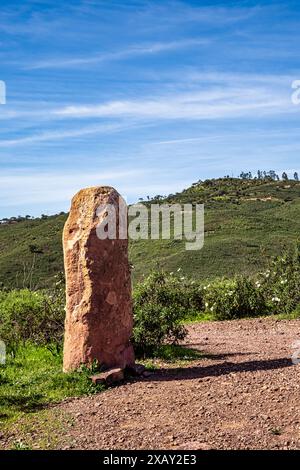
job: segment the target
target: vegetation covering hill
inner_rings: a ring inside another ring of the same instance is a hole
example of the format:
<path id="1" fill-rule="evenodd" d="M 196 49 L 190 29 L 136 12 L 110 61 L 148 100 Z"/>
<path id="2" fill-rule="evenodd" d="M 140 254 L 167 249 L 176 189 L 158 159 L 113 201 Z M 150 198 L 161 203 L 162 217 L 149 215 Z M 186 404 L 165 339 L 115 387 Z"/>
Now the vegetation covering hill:
<path id="1" fill-rule="evenodd" d="M 259 271 L 267 265 L 270 258 L 280 253 L 298 239 L 300 228 L 300 182 L 296 180 L 279 180 L 275 177 L 267 176 L 253 179 L 247 174 L 242 174 L 242 178 L 224 178 L 195 183 L 183 191 L 166 197 L 156 196 L 155 201 L 170 203 L 205 203 L 205 245 L 201 251 L 185 251 L 185 241 L 175 240 L 140 240 L 130 242 L 130 255 L 133 266 L 133 276 L 134 282 L 146 275 L 154 268 L 162 268 L 169 271 L 174 271 L 180 268 L 183 274 L 200 279 L 210 279 L 223 276 L 232 276 L 238 273 L 251 274 Z M 53 283 L 56 275 L 63 270 L 63 263 L 61 239 L 62 231 L 67 215 L 63 214 L 37 219 L 23 218 L 6 220 L 0 226 L 0 285 L 7 287 L 20 287 L 40 288 L 48 286 Z"/>

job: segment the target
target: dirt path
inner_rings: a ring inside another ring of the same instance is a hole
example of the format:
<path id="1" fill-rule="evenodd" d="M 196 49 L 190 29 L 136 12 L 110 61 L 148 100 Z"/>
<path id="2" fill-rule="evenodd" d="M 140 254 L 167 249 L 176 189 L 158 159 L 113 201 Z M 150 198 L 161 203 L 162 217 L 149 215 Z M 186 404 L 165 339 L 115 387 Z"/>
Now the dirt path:
<path id="1" fill-rule="evenodd" d="M 293 342 L 300 338 L 300 321 L 279 321 L 264 319 L 196 324 L 189 327 L 189 334 L 186 344 L 212 355 L 207 359 L 198 360 L 189 366 L 165 368 L 154 373 L 151 377 L 131 382 L 93 397 L 77 399 L 60 405 L 61 409 L 74 417 L 74 423 L 63 443 L 66 448 L 93 449 L 148 449 L 152 448 L 171 449 L 279 449 L 300 449 L 300 366 L 293 365 L 291 359 Z"/>

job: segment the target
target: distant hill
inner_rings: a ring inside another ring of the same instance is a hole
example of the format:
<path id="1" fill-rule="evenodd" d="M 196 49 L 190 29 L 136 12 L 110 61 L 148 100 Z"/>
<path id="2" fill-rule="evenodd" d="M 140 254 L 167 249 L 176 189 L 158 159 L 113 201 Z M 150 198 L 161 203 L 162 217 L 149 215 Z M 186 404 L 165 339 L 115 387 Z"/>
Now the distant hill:
<path id="1" fill-rule="evenodd" d="M 231 276 L 237 273 L 251 274 L 265 268 L 269 258 L 279 253 L 298 239 L 300 232 L 300 183 L 296 181 L 278 181 L 250 179 L 224 178 L 196 183 L 183 191 L 166 197 L 156 196 L 155 201 L 173 203 L 205 203 L 205 247 L 200 251 L 185 251 L 185 241 L 167 240 L 143 240 L 130 242 L 130 256 L 133 266 L 133 280 L 137 280 L 154 268 L 163 268 L 172 272 L 181 267 L 183 275 L 204 279 L 210 279 L 221 276 Z M 67 215 L 61 214 L 40 219 L 15 221 L 0 225 L 0 286 L 15 287 L 31 286 L 37 288 L 46 287 L 53 283 L 55 274 L 63 270 L 61 238 L 62 231 Z"/>

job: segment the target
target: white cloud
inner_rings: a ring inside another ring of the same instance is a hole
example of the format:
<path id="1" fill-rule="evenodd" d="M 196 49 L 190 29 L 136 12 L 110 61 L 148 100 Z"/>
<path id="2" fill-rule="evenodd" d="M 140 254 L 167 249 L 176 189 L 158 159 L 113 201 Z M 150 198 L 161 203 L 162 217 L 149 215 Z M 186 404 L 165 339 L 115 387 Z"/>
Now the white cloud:
<path id="1" fill-rule="evenodd" d="M 74 106 L 69 106 L 53 112 L 58 116 L 68 118 L 103 118 L 130 117 L 138 119 L 153 119 L 157 120 L 166 119 L 185 119 L 189 120 L 200 119 L 214 119 L 234 117 L 254 115 L 259 111 L 261 113 L 275 113 L 294 110 L 290 102 L 290 96 L 282 94 L 278 96 L 277 90 L 267 89 L 264 87 L 247 87 L 239 86 L 228 88 L 223 88 L 219 87 L 210 90 L 198 91 L 193 93 L 169 95 L 158 97 L 154 99 L 144 99 L 117 101 L 113 101 L 98 105 Z"/>
<path id="2" fill-rule="evenodd" d="M 14 171 L 10 169 L 0 176 L 1 193 L 0 198 L 0 207 L 1 217 L 29 213 L 38 216 L 41 212 L 48 214 L 69 209 L 71 198 L 81 189 L 85 187 L 104 185 L 115 187 L 128 203 L 136 202 L 139 197 L 153 196 L 157 194 L 167 194 L 177 191 L 181 186 L 190 186 L 190 181 L 182 181 L 176 174 L 173 179 L 166 182 L 158 170 L 154 171 L 156 183 L 149 182 L 149 171 L 140 168 L 127 170 L 123 168 L 116 168 L 109 171 L 99 171 L 99 168 L 95 169 L 89 168 L 88 172 L 80 171 L 65 172 L 57 171 L 41 172 L 18 169 Z"/>
<path id="3" fill-rule="evenodd" d="M 26 144 L 59 140 L 63 140 L 69 138 L 78 138 L 94 134 L 107 134 L 127 129 L 133 126 L 128 123 L 116 123 L 112 124 L 106 124 L 92 125 L 79 128 L 62 131 L 53 131 L 43 132 L 39 134 L 35 134 L 24 137 L 13 139 L 0 140 L 0 147 L 8 147 Z"/>
<path id="4" fill-rule="evenodd" d="M 18 204 L 23 205 L 29 203 L 35 203 L 69 201 L 72 196 L 79 190 L 84 187 L 99 185 L 116 185 L 119 187 L 127 187 L 128 182 L 134 183 L 140 180 L 145 171 L 140 169 L 132 170 L 116 169 L 109 171 L 102 171 L 90 169 L 90 171 L 85 173 L 81 171 L 68 173 L 59 171 L 48 172 L 26 171 L 19 170 L 6 172 L 0 176 L 1 195 L 0 200 L 0 204 L 11 206 Z"/>
<path id="5" fill-rule="evenodd" d="M 207 39 L 193 38 L 189 39 L 185 39 L 168 42 L 160 42 L 138 46 L 131 46 L 126 49 L 118 51 L 105 53 L 100 53 L 95 55 L 82 57 L 62 58 L 49 59 L 41 61 L 25 66 L 25 68 L 31 70 L 36 69 L 63 68 L 74 67 L 84 65 L 101 63 L 109 61 L 115 61 L 137 56 L 142 55 L 146 55 L 157 54 L 163 52 L 204 45 L 206 45 L 211 41 Z"/>
<path id="6" fill-rule="evenodd" d="M 28 125 L 30 119 L 38 124 L 42 121 L 61 121 L 60 127 L 65 127 L 64 121 L 69 121 L 89 119 L 101 120 L 101 123 L 85 126 L 54 131 L 50 130 L 0 141 L 0 147 L 10 147 L 22 144 L 62 140 L 95 134 L 105 134 L 113 132 L 121 132 L 130 128 L 156 125 L 163 120 L 167 121 L 180 120 L 189 121 L 221 119 L 272 117 L 282 114 L 299 113 L 299 107 L 293 106 L 290 99 L 291 91 L 291 85 L 290 76 L 254 75 L 213 72 L 200 74 L 195 72 L 186 75 L 186 83 L 177 87 L 178 91 L 171 93 L 167 91 L 158 95 L 146 96 L 125 100 L 113 100 L 96 104 L 73 105 L 54 108 L 54 105 L 38 109 L 28 110 L 23 106 L 20 111 L 9 109 L 8 117 L 25 118 Z M 18 124 L 14 125 L 14 131 L 18 128 Z M 21 121 L 18 129 L 22 129 Z"/>

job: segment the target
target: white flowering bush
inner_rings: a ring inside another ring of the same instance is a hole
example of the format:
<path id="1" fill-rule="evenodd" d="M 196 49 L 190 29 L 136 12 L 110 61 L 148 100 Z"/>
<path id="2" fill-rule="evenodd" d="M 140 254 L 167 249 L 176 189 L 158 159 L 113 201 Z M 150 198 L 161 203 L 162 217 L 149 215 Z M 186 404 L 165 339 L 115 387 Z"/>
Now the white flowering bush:
<path id="1" fill-rule="evenodd" d="M 184 338 L 186 333 L 183 323 L 185 319 L 198 318 L 199 315 L 210 319 L 227 320 L 236 318 L 260 316 L 268 314 L 284 314 L 300 316 L 300 252 L 298 247 L 285 253 L 271 262 L 268 269 L 253 278 L 239 276 L 232 279 L 220 279 L 205 283 L 187 278 L 180 268 L 173 273 L 153 272 L 142 282 L 135 286 L 133 294 L 134 326 L 133 340 L 137 353 L 151 356 L 164 342 L 175 343 Z M 51 290 L 34 292 L 27 289 L 7 291 L 0 290 L 0 337 L 11 350 L 28 340 L 51 348 L 53 344 L 60 348 L 64 330 L 65 304 L 64 280 L 62 275 L 58 275 L 54 286 Z"/>
<path id="2" fill-rule="evenodd" d="M 204 303 L 206 312 L 213 314 L 214 318 L 220 320 L 224 320 L 245 317 L 249 317 L 260 316 L 269 313 L 269 308 L 266 302 L 262 289 L 252 280 L 242 277 L 238 277 L 233 279 L 224 279 L 216 281 L 204 287 Z"/>
<path id="3" fill-rule="evenodd" d="M 300 312 L 300 259 L 298 246 L 296 250 L 284 254 L 270 263 L 269 269 L 253 278 L 239 276 L 232 279 L 221 279 L 202 284 L 198 281 L 188 279 L 183 276 L 180 269 L 175 273 L 152 273 L 144 282 L 135 288 L 135 337 L 143 338 L 145 345 L 148 341 L 153 331 L 159 342 L 171 337 L 167 324 L 172 324 L 187 318 L 197 318 L 199 314 L 211 319 L 222 320 L 260 316 L 271 314 L 290 314 L 294 312 Z M 162 335 L 157 334 L 160 328 L 160 332 L 166 331 Z M 157 319 L 157 327 L 153 324 Z"/>
<path id="4" fill-rule="evenodd" d="M 270 314 L 288 314 L 300 312 L 300 254 L 299 245 L 296 248 L 283 253 L 280 257 L 275 258 L 270 264 L 269 268 L 255 278 L 252 279 L 241 276 L 233 279 L 225 279 L 213 282 L 204 287 L 204 306 L 207 313 L 213 314 L 214 318 L 219 319 L 226 319 L 237 318 Z"/>
<path id="5" fill-rule="evenodd" d="M 300 301 L 300 261 L 299 246 L 297 245 L 295 249 L 286 252 L 281 256 L 273 260 L 269 269 L 265 272 L 260 274 L 259 282 L 272 312 L 272 313 L 276 314 L 280 313 L 289 314 L 295 311 L 299 307 Z"/>

